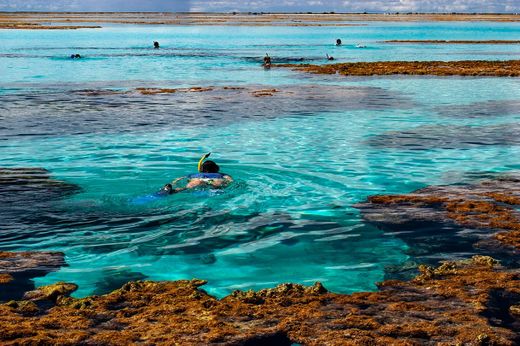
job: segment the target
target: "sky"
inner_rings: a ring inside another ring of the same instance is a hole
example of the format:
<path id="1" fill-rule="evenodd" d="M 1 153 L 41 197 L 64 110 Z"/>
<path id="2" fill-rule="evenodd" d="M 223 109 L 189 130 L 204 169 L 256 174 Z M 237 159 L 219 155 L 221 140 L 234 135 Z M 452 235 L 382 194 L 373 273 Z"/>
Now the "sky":
<path id="1" fill-rule="evenodd" d="M 520 12 L 520 0 L 213 0 L 78 0 L 0 0 L 0 11 L 147 11 L 170 12 L 229 12 L 233 11 L 248 12 L 305 12 L 309 11 L 318 12 L 420 12 L 476 12 L 515 13 Z"/>

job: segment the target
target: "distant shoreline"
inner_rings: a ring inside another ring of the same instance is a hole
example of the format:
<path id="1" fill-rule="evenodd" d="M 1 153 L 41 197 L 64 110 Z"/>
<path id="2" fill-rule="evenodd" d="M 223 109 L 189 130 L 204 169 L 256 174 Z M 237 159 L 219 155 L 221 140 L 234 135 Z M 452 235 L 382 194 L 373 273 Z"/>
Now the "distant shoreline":
<path id="1" fill-rule="evenodd" d="M 353 26 L 364 25 L 368 22 L 504 22 L 520 22 L 520 14 L 497 13 L 493 14 L 471 13 L 387 13 L 336 13 L 332 12 L 324 13 L 275 13 L 253 12 L 213 13 L 137 12 L 0 12 L 0 29 L 76 29 L 98 27 L 91 24 L 123 24 L 146 25 L 218 25 L 241 26 Z M 80 23 L 90 23 L 84 26 Z"/>

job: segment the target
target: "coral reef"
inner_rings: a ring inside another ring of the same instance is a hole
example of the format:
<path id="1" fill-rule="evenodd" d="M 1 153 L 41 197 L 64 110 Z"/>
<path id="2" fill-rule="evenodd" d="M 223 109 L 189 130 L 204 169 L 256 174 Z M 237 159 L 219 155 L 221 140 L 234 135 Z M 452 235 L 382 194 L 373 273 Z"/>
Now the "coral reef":
<path id="1" fill-rule="evenodd" d="M 255 90 L 251 92 L 251 95 L 255 97 L 263 97 L 268 96 L 272 96 L 276 93 L 281 91 L 277 89 L 262 89 L 260 90 Z"/>
<path id="2" fill-rule="evenodd" d="M 35 277 L 43 276 L 50 272 L 55 271 L 65 265 L 64 254 L 59 252 L 10 252 L 0 251 L 0 300 L 20 298 L 26 291 L 34 289 L 34 285 L 31 279 Z"/>
<path id="3" fill-rule="evenodd" d="M 510 174 L 505 176 L 483 180 L 474 184 L 442 186 L 431 186 L 405 195 L 378 195 L 369 197 L 367 202 L 356 205 L 361 211 L 365 220 L 388 229 L 392 229 L 401 231 L 422 228 L 440 233 L 452 229 L 451 237 L 465 237 L 470 238 L 475 247 L 486 243 L 484 239 L 492 237 L 506 245 L 516 248 L 515 252 L 520 250 L 520 215 L 517 209 L 520 204 L 520 175 Z M 404 237 L 411 237 L 407 233 Z"/>
<path id="4" fill-rule="evenodd" d="M 0 273 L 3 274 L 12 274 L 11 275 L 36 271 L 41 271 L 46 273 L 53 270 L 57 269 L 65 264 L 62 252 L 12 252 L 0 251 Z"/>
<path id="5" fill-rule="evenodd" d="M 75 185 L 51 178 L 49 171 L 43 168 L 24 168 L 4 168 L 0 167 L 0 196 L 4 195 L 6 196 L 15 194 L 34 194 L 39 192 L 45 194 L 47 199 L 55 195 L 63 195 L 77 192 L 81 189 Z"/>
<path id="6" fill-rule="evenodd" d="M 174 93 L 179 92 L 204 92 L 211 91 L 214 89 L 211 87 L 192 87 L 188 88 L 180 88 L 176 89 L 172 88 L 138 88 L 135 90 L 144 95 L 166 94 Z"/>
<path id="7" fill-rule="evenodd" d="M 420 150 L 443 149 L 461 149 L 476 148 L 488 146 L 513 146 L 520 145 L 520 124 L 516 122 L 509 123 L 491 124 L 482 126 L 456 125 L 448 125 L 444 124 L 434 125 L 423 125 L 401 130 L 391 131 L 384 132 L 371 137 L 366 141 L 370 146 L 387 149 L 390 148 L 397 148 L 401 150 Z"/>
<path id="8" fill-rule="evenodd" d="M 39 23 L 23 22 L 14 22 L 4 23 L 0 22 L 0 29 L 7 29 L 40 30 L 69 30 L 86 29 L 101 28 L 101 26 L 95 25 L 43 25 Z"/>
<path id="9" fill-rule="evenodd" d="M 284 284 L 272 289 L 245 292 L 237 291 L 220 301 L 198 288 L 206 283 L 200 280 L 165 282 L 136 281 L 128 283 L 107 295 L 75 299 L 67 296 L 75 286 L 60 285 L 42 290 L 52 292 L 50 299 L 55 302 L 51 306 L 39 305 L 32 301 L 12 301 L 0 305 L 0 342 L 5 345 L 18 344 L 130 344 L 134 343 L 198 345 L 203 344 L 236 345 L 254 345 L 265 344 L 288 345 L 295 343 L 307 345 L 430 344 L 514 345 L 519 342 L 520 323 L 519 308 L 520 298 L 519 271 L 508 271 L 499 266 L 489 257 L 477 256 L 463 262 L 447 262 L 436 268 L 422 266 L 420 275 L 410 282 L 388 281 L 381 283 L 379 292 L 345 295 L 330 293 L 319 283 L 309 287 L 293 284 Z"/>
<path id="10" fill-rule="evenodd" d="M 343 63 L 320 65 L 300 64 L 277 64 L 274 66 L 292 68 L 296 70 L 318 74 L 339 74 L 347 76 L 397 75 L 408 75 L 459 76 L 483 76 L 506 77 L 516 77 L 520 76 L 520 60 L 496 61 L 472 60 L 465 61 L 392 61 L 370 62 Z"/>

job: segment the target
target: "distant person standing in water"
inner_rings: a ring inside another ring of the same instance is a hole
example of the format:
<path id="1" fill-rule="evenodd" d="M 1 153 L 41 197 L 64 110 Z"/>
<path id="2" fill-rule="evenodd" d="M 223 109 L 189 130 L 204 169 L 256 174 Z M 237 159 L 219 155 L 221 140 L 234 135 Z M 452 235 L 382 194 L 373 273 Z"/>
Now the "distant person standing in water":
<path id="1" fill-rule="evenodd" d="M 154 49 L 156 49 L 160 48 L 159 42 L 158 41 L 154 41 L 153 43 L 154 47 Z"/>
<path id="2" fill-rule="evenodd" d="M 334 60 L 334 57 L 330 56 L 327 54 L 326 55 L 327 60 L 331 61 Z"/>
<path id="3" fill-rule="evenodd" d="M 336 46 L 341 46 L 342 44 L 342 40 L 338 38 L 336 41 Z"/>
<path id="4" fill-rule="evenodd" d="M 271 66 L 271 57 L 266 53 L 265 57 L 263 59 L 263 64 L 264 68 L 265 68 L 269 69 Z"/>

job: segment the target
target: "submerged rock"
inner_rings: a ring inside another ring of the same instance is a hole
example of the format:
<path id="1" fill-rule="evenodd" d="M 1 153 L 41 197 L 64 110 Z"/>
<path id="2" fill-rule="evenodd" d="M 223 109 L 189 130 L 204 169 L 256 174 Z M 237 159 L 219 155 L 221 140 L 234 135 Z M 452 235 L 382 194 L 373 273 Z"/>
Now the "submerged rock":
<path id="1" fill-rule="evenodd" d="M 8 252 L 0 251 L 0 301 L 22 298 L 23 292 L 34 289 L 34 284 L 31 279 L 36 277 L 43 276 L 50 272 L 56 271 L 61 267 L 65 265 L 64 254 L 60 252 Z"/>
<path id="2" fill-rule="evenodd" d="M 469 253 L 490 253 L 517 264 L 520 253 L 520 214 L 517 209 L 520 204 L 520 176 L 513 174 L 507 176 L 486 179 L 474 184 L 441 186 L 432 186 L 402 195 L 378 195 L 369 197 L 367 201 L 356 205 L 365 220 L 406 241 L 411 247 L 410 254 L 423 261 L 438 260 L 450 253 L 456 256 Z"/>
<path id="3" fill-rule="evenodd" d="M 410 282 L 388 281 L 379 284 L 380 291 L 347 295 L 329 293 L 319 282 L 310 288 L 295 284 L 284 284 L 272 289 L 244 292 L 237 291 L 221 300 L 217 300 L 199 288 L 206 281 L 200 280 L 165 282 L 138 281 L 129 283 L 107 295 L 77 299 L 59 296 L 54 307 L 42 309 L 25 301 L 0 305 L 0 344 L 13 344 L 79 343 L 86 344 L 181 344 L 185 345 L 206 344 L 235 345 L 267 344 L 288 345 L 295 343 L 306 345 L 427 344 L 480 344 L 513 345 L 520 341 L 520 317 L 517 312 L 520 301 L 520 271 L 506 270 L 489 257 L 475 257 L 470 260 L 459 262 L 445 262 L 438 268 L 422 266 L 420 275 Z"/>
<path id="4" fill-rule="evenodd" d="M 446 149 L 466 149 L 479 148 L 493 146 L 520 146 L 520 127 L 518 123 L 510 123 L 494 125 L 478 126 L 438 125 L 425 125 L 403 130 L 385 132 L 370 137 L 366 143 L 373 147 L 384 149 L 395 148 L 401 150 L 423 150 Z"/>
<path id="5" fill-rule="evenodd" d="M 76 185 L 53 179 L 49 171 L 43 168 L 0 168 L 0 196 L 11 197 L 15 197 L 22 194 L 28 197 L 32 196 L 32 198 L 41 197 L 40 194 L 45 194 L 45 198 L 49 198 L 66 195 L 79 192 L 80 188 Z"/>

